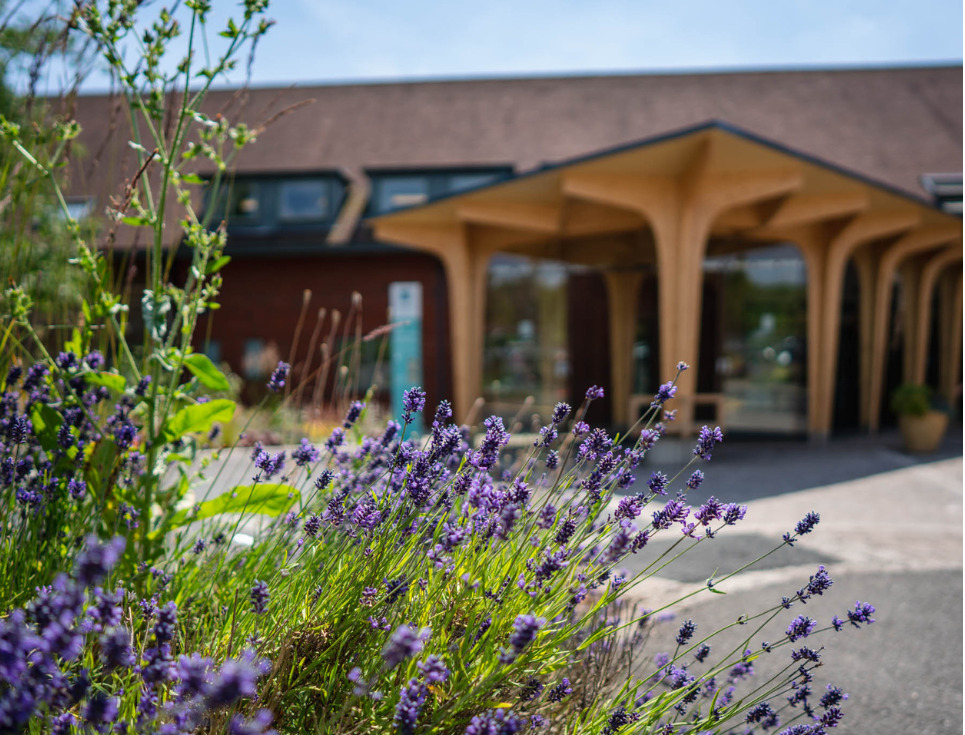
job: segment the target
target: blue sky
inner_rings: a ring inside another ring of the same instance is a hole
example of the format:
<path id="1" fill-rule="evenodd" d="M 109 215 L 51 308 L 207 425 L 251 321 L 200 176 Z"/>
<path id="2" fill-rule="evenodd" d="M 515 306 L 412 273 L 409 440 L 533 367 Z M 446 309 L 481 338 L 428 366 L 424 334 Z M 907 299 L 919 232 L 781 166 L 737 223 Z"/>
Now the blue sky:
<path id="1" fill-rule="evenodd" d="M 279 22 L 258 56 L 258 78 L 276 82 L 285 79 L 323 80 L 386 79 L 545 73 L 874 64 L 962 59 L 962 3 L 956 0 L 890 2 L 805 0 L 644 2 L 640 0 L 492 0 L 484 3 L 287 0 L 276 4 L 272 13 Z"/>
<path id="2" fill-rule="evenodd" d="M 609 72 L 885 65 L 962 61 L 963 6 L 959 0 L 730 0 L 661 0 L 490 0 L 476 4 L 422 0 L 275 0 L 268 15 L 278 22 L 259 46 L 252 82 L 256 84 L 363 81 Z M 235 3 L 213 0 L 218 25 Z M 87 85 L 88 89 L 103 87 L 103 76 Z M 242 82 L 244 74 L 236 73 L 232 82 Z"/>

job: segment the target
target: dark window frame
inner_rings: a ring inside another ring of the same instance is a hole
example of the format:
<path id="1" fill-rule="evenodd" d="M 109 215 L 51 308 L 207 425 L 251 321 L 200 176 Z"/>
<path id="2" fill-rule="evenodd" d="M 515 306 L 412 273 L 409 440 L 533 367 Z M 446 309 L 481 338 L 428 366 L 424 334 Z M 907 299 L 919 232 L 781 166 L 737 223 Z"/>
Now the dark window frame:
<path id="1" fill-rule="evenodd" d="M 480 166 L 458 166 L 430 167 L 368 168 L 363 170 L 371 184 L 371 192 L 364 216 L 375 216 L 405 209 L 405 206 L 383 209 L 379 206 L 382 182 L 407 178 L 424 178 L 426 182 L 427 196 L 426 203 L 456 194 L 460 194 L 507 180 L 515 174 L 512 165 L 482 165 Z M 484 176 L 489 175 L 493 178 L 476 186 L 453 189 L 451 183 L 454 178 L 460 176 Z"/>
<path id="2" fill-rule="evenodd" d="M 239 173 L 223 179 L 218 196 L 218 204 L 211 203 L 210 190 L 205 192 L 204 211 L 209 213 L 213 207 L 227 206 L 229 197 L 233 187 L 239 184 L 255 184 L 260 190 L 258 216 L 249 221 L 227 218 L 228 230 L 244 232 L 328 230 L 333 226 L 347 197 L 348 179 L 336 170 L 324 169 L 319 170 L 288 172 Z M 284 218 L 281 213 L 281 190 L 285 183 L 298 181 L 323 181 L 327 188 L 329 202 L 327 215 L 320 218 Z"/>

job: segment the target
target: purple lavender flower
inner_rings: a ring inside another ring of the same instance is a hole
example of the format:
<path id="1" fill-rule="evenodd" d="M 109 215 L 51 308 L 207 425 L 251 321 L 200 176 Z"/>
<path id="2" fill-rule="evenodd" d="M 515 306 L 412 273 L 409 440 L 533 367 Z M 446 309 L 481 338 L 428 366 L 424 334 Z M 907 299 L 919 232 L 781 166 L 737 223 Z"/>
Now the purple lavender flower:
<path id="1" fill-rule="evenodd" d="M 586 422 L 582 421 L 576 421 L 573 425 L 571 432 L 574 436 L 578 438 L 587 434 L 590 432 L 590 426 Z"/>
<path id="2" fill-rule="evenodd" d="M 795 526 L 795 533 L 798 535 L 804 535 L 811 532 L 815 526 L 820 522 L 820 515 L 817 513 L 812 511 L 807 513 L 803 519 Z"/>
<path id="3" fill-rule="evenodd" d="M 353 426 L 360 416 L 365 407 L 366 403 L 359 401 L 353 401 L 350 405 L 342 425 L 346 430 Z"/>
<path id="4" fill-rule="evenodd" d="M 821 595 L 832 586 L 833 581 L 824 566 L 820 565 L 816 574 L 811 576 L 806 587 L 796 592 L 802 603 L 814 595 Z"/>
<path id="5" fill-rule="evenodd" d="M 585 397 L 587 401 L 591 401 L 604 398 L 604 391 L 602 387 L 594 385 L 589 388 L 586 392 Z"/>
<path id="6" fill-rule="evenodd" d="M 672 380 L 660 386 L 651 403 L 651 408 L 656 408 L 661 406 L 669 400 L 675 395 L 677 389 Z"/>
<path id="7" fill-rule="evenodd" d="M 704 504 L 702 504 L 694 514 L 695 519 L 699 521 L 702 525 L 708 526 L 712 521 L 722 519 L 724 512 L 726 506 L 712 495 Z"/>
<path id="8" fill-rule="evenodd" d="M 99 632 L 119 624 L 122 616 L 121 604 L 124 596 L 124 590 L 120 589 L 110 592 L 98 587 L 93 590 L 93 604 L 88 608 L 87 612 L 93 623 L 92 629 Z"/>
<path id="9" fill-rule="evenodd" d="M 870 616 L 875 613 L 875 609 L 871 604 L 858 601 L 855 605 L 855 609 L 847 612 L 848 619 L 855 628 L 860 628 L 860 623 L 871 624 L 876 620 Z"/>
<path id="10" fill-rule="evenodd" d="M 416 722 L 428 695 L 428 688 L 416 679 L 410 679 L 406 686 L 401 689 L 399 701 L 396 707 L 393 722 L 397 735 L 414 735 Z"/>
<path id="11" fill-rule="evenodd" d="M 559 525 L 554 540 L 558 545 L 566 545 L 575 532 L 577 527 L 576 521 L 570 517 L 566 517 Z"/>
<path id="12" fill-rule="evenodd" d="M 675 641 L 681 646 L 686 645 L 694 635 L 697 625 L 691 620 L 686 620 L 681 624 Z"/>
<path id="13" fill-rule="evenodd" d="M 422 651 L 425 639 L 432 633 L 428 627 L 420 630 L 402 623 L 392 634 L 382 650 L 382 655 L 386 669 L 393 669 L 403 661 L 416 655 Z"/>
<path id="14" fill-rule="evenodd" d="M 434 684 L 443 683 L 449 679 L 450 672 L 443 661 L 436 654 L 431 654 L 423 661 L 418 663 L 417 666 L 427 684 Z"/>
<path id="15" fill-rule="evenodd" d="M 312 445 L 310 441 L 306 438 L 302 438 L 299 447 L 292 451 L 292 457 L 297 467 L 303 467 L 316 462 L 320 459 L 320 453 L 318 449 Z"/>
<path id="16" fill-rule="evenodd" d="M 838 723 L 843 719 L 843 713 L 838 707 L 831 707 L 820 717 L 820 726 L 824 728 L 832 728 L 837 727 Z"/>
<path id="17" fill-rule="evenodd" d="M 335 474 L 333 470 L 325 469 L 319 474 L 314 483 L 316 488 L 323 491 L 333 481 Z"/>
<path id="18" fill-rule="evenodd" d="M 522 687 L 518 698 L 523 702 L 535 701 L 542 693 L 544 689 L 544 685 L 539 680 L 532 676 L 527 683 Z"/>
<path id="19" fill-rule="evenodd" d="M 693 451 L 694 456 L 698 456 L 707 461 L 711 460 L 712 452 L 715 445 L 723 441 L 723 434 L 719 426 L 712 429 L 705 424 L 699 433 L 697 445 Z"/>
<path id="20" fill-rule="evenodd" d="M 89 698 L 83 710 L 82 715 L 85 721 L 89 724 L 98 732 L 106 732 L 107 726 L 115 723 L 118 715 L 118 699 L 97 691 L 93 696 Z"/>
<path id="21" fill-rule="evenodd" d="M 474 716 L 465 730 L 463 735 L 514 735 L 522 729 L 523 723 L 515 714 L 508 710 L 499 709 L 488 711 L 480 715 Z"/>
<path id="22" fill-rule="evenodd" d="M 767 702 L 762 702 L 755 705 L 748 710 L 745 718 L 745 722 L 750 723 L 758 723 L 763 721 L 769 717 L 775 714 L 772 706 Z"/>
<path id="23" fill-rule="evenodd" d="M 326 441 L 326 447 L 330 452 L 334 453 L 338 447 L 344 443 L 345 435 L 345 430 L 341 427 L 335 427 L 330 436 Z"/>
<path id="24" fill-rule="evenodd" d="M 722 517 L 726 525 L 735 525 L 739 520 L 743 520 L 747 512 L 748 506 L 731 503 L 726 505 L 724 508 Z"/>
<path id="25" fill-rule="evenodd" d="M 251 720 L 245 720 L 242 715 L 238 714 L 233 715 L 229 723 L 228 730 L 228 735 L 277 735 L 276 731 L 269 728 L 274 717 L 269 710 L 260 709 Z"/>
<path id="26" fill-rule="evenodd" d="M 420 387 L 414 387 L 403 392 L 403 412 L 402 419 L 405 425 L 411 424 L 414 419 L 414 414 L 422 412 L 425 408 L 426 394 L 424 390 Z"/>
<path id="27" fill-rule="evenodd" d="M 513 626 L 514 630 L 510 637 L 510 649 L 503 649 L 500 657 L 500 661 L 507 664 L 513 662 L 534 640 L 538 632 L 546 623 L 546 619 L 529 614 L 523 614 L 516 617 Z"/>
<path id="28" fill-rule="evenodd" d="M 257 580 L 254 584 L 250 591 L 250 597 L 252 605 L 252 610 L 256 615 L 261 615 L 267 613 L 267 606 L 270 595 L 268 584 L 262 580 Z"/>
<path id="29" fill-rule="evenodd" d="M 636 497 L 632 496 L 628 496 L 623 498 L 619 501 L 618 506 L 614 514 L 614 519 L 618 521 L 622 520 L 631 521 L 640 515 L 642 509 Z"/>
<path id="30" fill-rule="evenodd" d="M 290 365 L 280 360 L 271 375 L 267 385 L 270 391 L 277 393 L 281 391 L 285 386 L 289 375 Z"/>
<path id="31" fill-rule="evenodd" d="M 690 513 L 691 508 L 678 499 L 674 499 L 669 501 L 663 508 L 653 513 L 653 525 L 655 529 L 660 530 L 669 528 L 675 522 L 684 522 Z"/>
<path id="32" fill-rule="evenodd" d="M 258 449 L 255 454 L 254 463 L 256 467 L 263 473 L 265 479 L 269 479 L 279 472 L 284 468 L 285 456 L 285 452 L 283 451 L 275 454 L 271 454 L 262 449 Z"/>
<path id="33" fill-rule="evenodd" d="M 683 361 L 679 361 L 677 364 L 676 368 L 678 372 L 682 372 L 686 370 L 690 367 L 687 363 Z"/>
<path id="34" fill-rule="evenodd" d="M 32 426 L 30 421 L 26 415 L 17 415 L 13 420 L 8 431 L 8 436 L 13 444 L 22 444 L 26 442 L 32 431 Z"/>
<path id="35" fill-rule="evenodd" d="M 511 435 L 505 430 L 502 419 L 496 416 L 492 416 L 485 420 L 486 433 L 480 445 L 479 449 L 472 453 L 469 460 L 472 465 L 481 469 L 487 469 L 495 465 L 498 460 L 499 450 L 509 442 Z"/>
<path id="36" fill-rule="evenodd" d="M 663 473 L 658 471 L 652 473 L 648 481 L 648 488 L 655 494 L 665 496 L 666 494 L 666 488 L 669 481 L 667 476 Z"/>
<path id="37" fill-rule="evenodd" d="M 816 622 L 806 616 L 799 616 L 792 621 L 786 632 L 790 642 L 794 642 L 800 639 L 807 637 L 810 633 L 814 631 L 817 626 Z"/>
<path id="38" fill-rule="evenodd" d="M 564 677 L 560 683 L 551 688 L 547 695 L 547 700 L 551 703 L 556 703 L 561 701 L 568 695 L 572 694 L 572 690 L 569 679 Z"/>
<path id="39" fill-rule="evenodd" d="M 822 696 L 819 703 L 822 708 L 826 709 L 835 706 L 848 699 L 849 695 L 840 688 L 828 683 L 826 687 L 826 691 Z"/>
<path id="40" fill-rule="evenodd" d="M 698 469 L 692 473 L 687 482 L 688 489 L 695 490 L 700 487 L 704 479 L 704 473 Z"/>
<path id="41" fill-rule="evenodd" d="M 207 695 L 213 667 L 211 659 L 195 653 L 189 656 L 185 655 L 180 656 L 176 666 L 176 675 L 179 681 L 178 688 L 178 694 L 183 698 L 188 699 L 196 697 L 203 697 Z"/>
<path id="42" fill-rule="evenodd" d="M 92 351 L 84 357 L 84 361 L 91 370 L 99 370 L 105 363 L 104 356 L 98 351 Z"/>
<path id="43" fill-rule="evenodd" d="M 88 536 L 86 542 L 86 548 L 78 555 L 75 567 L 76 578 L 84 587 L 92 587 L 104 579 L 116 563 L 124 549 L 126 543 L 124 537 L 115 537 L 105 544 L 101 544 L 95 536 Z"/>
<path id="44" fill-rule="evenodd" d="M 318 533 L 321 527 L 322 518 L 314 513 L 305 521 L 304 528 L 306 535 L 310 537 L 315 537 Z"/>
<path id="45" fill-rule="evenodd" d="M 571 406 L 564 402 L 561 402 L 556 404 L 552 413 L 551 422 L 554 424 L 559 424 L 563 422 L 571 412 Z"/>
<path id="46" fill-rule="evenodd" d="M 214 677 L 208 689 L 205 702 L 210 709 L 217 709 L 230 706 L 241 699 L 253 697 L 257 692 L 257 680 L 270 670 L 270 663 L 264 659 L 259 659 L 252 651 L 245 651 L 241 657 L 227 660 Z"/>
<path id="47" fill-rule="evenodd" d="M 108 670 L 133 666 L 135 660 L 131 646 L 131 632 L 123 627 L 117 627 L 104 634 L 100 639 L 101 649 L 101 656 Z"/>

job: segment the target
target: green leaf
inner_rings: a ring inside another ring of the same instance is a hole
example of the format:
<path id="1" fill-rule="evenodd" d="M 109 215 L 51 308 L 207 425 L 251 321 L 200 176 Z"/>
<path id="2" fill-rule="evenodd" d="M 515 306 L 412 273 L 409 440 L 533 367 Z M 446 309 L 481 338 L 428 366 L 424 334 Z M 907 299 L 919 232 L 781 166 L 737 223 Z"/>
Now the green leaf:
<path id="1" fill-rule="evenodd" d="M 181 182 L 189 184 L 203 184 L 208 183 L 203 179 L 197 174 L 195 173 L 189 173 L 181 176 Z"/>
<path id="2" fill-rule="evenodd" d="M 220 257 L 206 267 L 206 275 L 211 275 L 219 271 L 231 261 L 231 257 L 226 255 Z"/>
<path id="3" fill-rule="evenodd" d="M 165 443 L 173 442 L 185 435 L 191 433 L 208 431 L 215 422 L 223 422 L 230 421 L 233 416 L 236 405 L 233 401 L 226 399 L 219 399 L 183 408 L 165 422 L 160 433 L 160 437 Z"/>
<path id="4" fill-rule="evenodd" d="M 121 222 L 124 224 L 136 227 L 141 226 L 146 226 L 152 224 L 148 218 L 140 216 L 125 216 L 121 218 Z"/>
<path id="5" fill-rule="evenodd" d="M 106 387 L 118 393 L 123 393 L 126 387 L 126 381 L 124 377 L 114 373 L 101 372 L 99 373 L 89 373 L 84 376 L 89 384 Z"/>
<path id="6" fill-rule="evenodd" d="M 30 419 L 34 433 L 38 438 L 41 445 L 46 451 L 51 452 L 58 448 L 57 434 L 63 420 L 60 414 L 53 408 L 45 404 L 35 403 L 30 410 Z"/>
<path id="7" fill-rule="evenodd" d="M 300 498 L 299 490 L 289 485 L 279 484 L 257 484 L 248 486 L 237 486 L 232 491 L 206 501 L 197 506 L 197 513 L 193 508 L 179 511 L 172 517 L 169 524 L 172 529 L 194 521 L 225 513 L 251 513 L 276 517 L 288 511 Z"/>
<path id="8" fill-rule="evenodd" d="M 211 390 L 222 391 L 230 391 L 230 385 L 227 379 L 224 375 L 213 363 L 207 356 L 202 353 L 194 353 L 185 358 L 184 363 L 187 368 L 198 380 L 203 385 Z"/>

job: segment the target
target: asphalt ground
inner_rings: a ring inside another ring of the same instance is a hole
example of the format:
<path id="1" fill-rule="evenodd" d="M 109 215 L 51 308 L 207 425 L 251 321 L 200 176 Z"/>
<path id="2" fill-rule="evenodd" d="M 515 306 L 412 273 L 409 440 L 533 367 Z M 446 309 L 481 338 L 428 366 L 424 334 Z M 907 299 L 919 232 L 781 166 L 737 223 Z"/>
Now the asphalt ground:
<path id="1" fill-rule="evenodd" d="M 702 490 L 687 497 L 695 505 L 709 495 L 749 505 L 746 520 L 702 543 L 633 591 L 645 607 L 660 608 L 705 585 L 707 577 L 720 578 L 780 544 L 782 535 L 810 510 L 821 514 L 821 521 L 811 534 L 715 587 L 725 595 L 704 592 L 671 607 L 677 620 L 692 619 L 703 635 L 776 604 L 805 585 L 820 563 L 826 566 L 835 583 L 823 596 L 782 612 L 768 630 L 754 636 L 755 643 L 779 640 L 792 617 L 803 613 L 826 625 L 835 614 L 844 619 L 857 600 L 875 605 L 875 623 L 858 630 L 851 628 L 804 641 L 812 647 L 827 646 L 813 685 L 819 696 L 828 680 L 851 695 L 844 704 L 845 718 L 836 733 L 906 733 L 947 735 L 963 732 L 962 433 L 957 428 L 938 453 L 927 456 L 904 454 L 897 436 L 861 437 L 818 446 L 789 442 L 726 443 L 719 447 L 710 463 L 700 463 L 707 476 Z M 658 537 L 626 565 L 630 572 L 642 569 L 673 542 Z M 786 651 L 759 658 L 757 677 L 785 663 Z M 731 632 L 731 641 L 751 635 L 747 625 Z M 650 468 L 671 473 L 652 458 Z M 662 460 L 686 460 L 665 451 Z M 664 633 L 671 644 L 675 630 Z"/>

